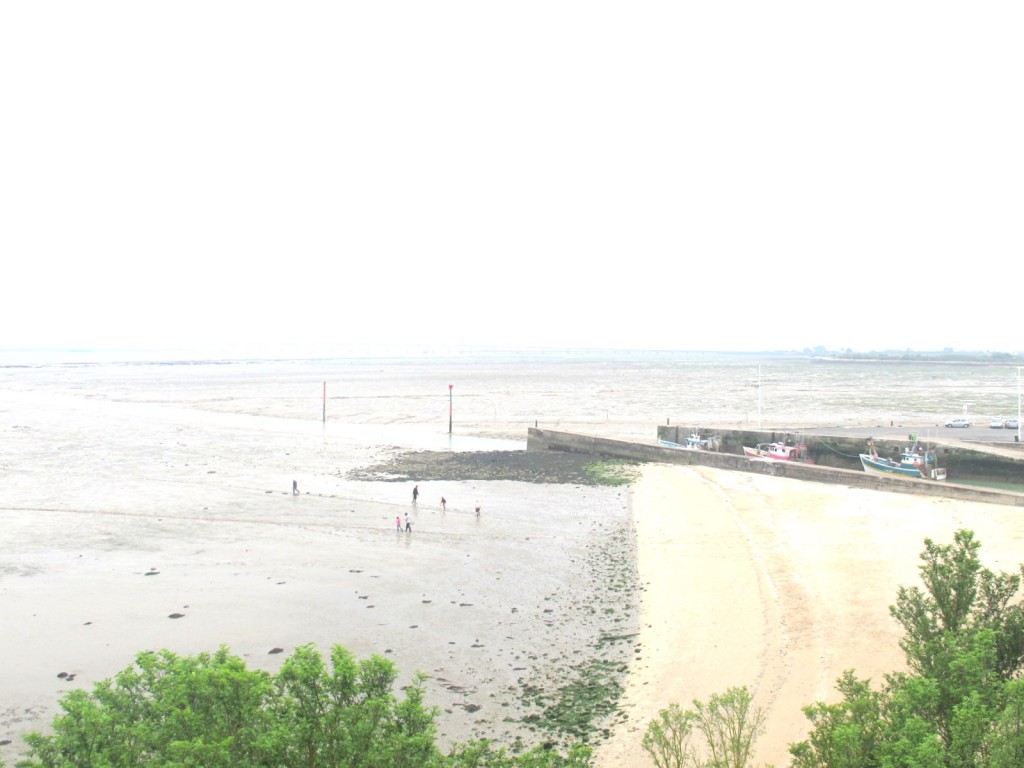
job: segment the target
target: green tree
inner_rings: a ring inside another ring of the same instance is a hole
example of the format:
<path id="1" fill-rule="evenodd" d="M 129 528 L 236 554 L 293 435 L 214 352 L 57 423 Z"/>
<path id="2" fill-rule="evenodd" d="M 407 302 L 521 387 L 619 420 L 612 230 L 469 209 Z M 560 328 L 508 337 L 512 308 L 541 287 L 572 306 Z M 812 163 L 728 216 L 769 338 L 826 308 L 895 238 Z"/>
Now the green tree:
<path id="1" fill-rule="evenodd" d="M 721 694 L 713 694 L 706 703 L 695 700 L 692 709 L 683 712 L 676 703 L 661 711 L 656 719 L 651 721 L 643 738 L 642 745 L 658 768 L 746 768 L 751 760 L 754 744 L 764 729 L 764 715 L 762 709 L 752 707 L 752 699 L 746 687 L 733 687 Z M 696 749 L 691 741 L 696 732 L 700 734 L 702 750 Z M 703 760 L 700 751 L 705 752 L 706 756 Z"/>
<path id="2" fill-rule="evenodd" d="M 244 662 L 223 648 L 215 653 L 182 658 L 168 651 L 138 654 L 135 665 L 96 685 L 92 693 L 74 690 L 59 702 L 63 713 L 54 719 L 52 735 L 30 734 L 27 738 L 31 751 L 25 766 L 53 767 L 140 766 L 226 768 L 253 766 L 342 766 L 360 768 L 439 765 L 441 757 L 434 744 L 434 711 L 423 706 L 420 679 L 407 687 L 401 702 L 390 693 L 396 676 L 392 663 L 377 656 L 357 663 L 345 649 L 334 647 L 330 671 L 312 646 L 304 646 L 286 660 L 277 676 L 245 668 Z"/>
<path id="3" fill-rule="evenodd" d="M 442 755 L 435 744 L 437 710 L 424 704 L 422 675 L 416 675 L 399 700 L 392 692 L 397 675 L 393 663 L 375 655 L 360 661 L 341 646 L 332 647 L 329 666 L 313 645 L 298 647 L 275 675 L 246 668 L 244 662 L 224 649 L 184 658 L 167 651 L 138 654 L 133 666 L 94 686 L 92 693 L 75 689 L 62 698 L 49 735 L 34 733 L 25 738 L 31 750 L 23 768 L 475 768 L 586 768 L 590 763 L 591 749 L 573 745 L 565 755 L 542 747 L 514 756 L 486 741 L 454 746 L 449 756 Z"/>
<path id="4" fill-rule="evenodd" d="M 721 694 L 712 695 L 705 705 L 695 700 L 694 709 L 696 716 L 695 727 L 703 734 L 709 753 L 708 768 L 746 768 L 753 752 L 753 745 L 764 729 L 764 715 L 761 709 L 752 707 L 752 699 L 746 687 L 734 687 Z"/>
<path id="5" fill-rule="evenodd" d="M 1021 603 L 1011 604 L 1021 586 L 1021 574 L 995 574 L 982 566 L 979 555 L 980 545 L 970 530 L 958 530 L 951 545 L 941 546 L 927 538 L 919 569 L 925 589 L 899 587 L 895 606 L 890 606 L 890 612 L 905 631 L 899 645 L 906 655 L 908 665 L 914 672 L 931 678 L 943 673 L 948 644 L 964 634 L 985 629 L 991 629 L 996 635 L 995 671 L 1002 679 L 1009 679 L 1024 666 L 1024 608 Z"/>
<path id="6" fill-rule="evenodd" d="M 808 740 L 792 746 L 793 768 L 860 768 L 877 764 L 881 726 L 880 714 L 882 702 L 882 694 L 871 690 L 870 681 L 857 679 L 853 670 L 847 670 L 837 682 L 837 689 L 844 697 L 839 703 L 828 705 L 820 702 L 803 708 L 803 712 L 813 725 Z"/>
<path id="7" fill-rule="evenodd" d="M 166 651 L 139 654 L 133 667 L 126 668 L 113 679 L 97 683 L 92 694 L 79 689 L 68 693 L 59 704 L 64 713 L 53 720 L 53 735 L 29 734 L 26 739 L 32 750 L 26 766 L 73 766 L 200 765 L 212 767 L 255 764 L 254 756 L 260 754 L 263 736 L 270 724 L 263 705 L 272 688 L 267 674 L 246 670 L 243 662 L 222 647 L 217 653 L 185 658 Z"/>
<path id="8" fill-rule="evenodd" d="M 1014 680 L 1007 684 L 1004 708 L 986 738 L 985 750 L 989 760 L 989 768 L 1019 768 L 1024 765 L 1024 680 Z"/>
<path id="9" fill-rule="evenodd" d="M 905 654 L 909 672 L 886 675 L 884 687 L 876 693 L 849 672 L 836 684 L 844 699 L 837 705 L 816 704 L 803 710 L 813 725 L 808 739 L 791 747 L 794 768 L 994 768 L 1019 756 L 1022 743 L 1014 719 L 1019 696 L 1024 707 L 1024 695 L 1014 683 L 1024 664 L 1024 610 L 1019 602 L 1011 602 L 1020 589 L 1020 574 L 993 573 L 980 564 L 980 545 L 971 531 L 957 530 L 951 544 L 942 546 L 926 538 L 920 570 L 923 587 L 900 587 L 890 612 L 905 631 L 899 645 Z"/>
<path id="10" fill-rule="evenodd" d="M 875 762 L 867 762 L 865 766 L 876 765 L 895 768 L 942 768 L 945 764 L 945 753 L 940 739 L 933 724 L 935 707 L 939 692 L 934 681 L 916 676 L 890 675 L 880 695 L 881 715 Z"/>
<path id="11" fill-rule="evenodd" d="M 276 731 L 274 745 L 282 764 L 292 766 L 345 766 L 349 768 L 372 768 L 376 766 L 426 766 L 437 762 L 439 756 L 434 744 L 436 711 L 425 707 L 423 701 L 422 677 L 417 674 L 412 684 L 404 689 L 405 699 L 399 702 L 390 693 L 397 677 L 393 663 L 376 655 L 358 662 L 346 649 L 336 646 L 331 651 L 331 670 L 327 669 L 320 654 L 311 646 L 301 646 L 285 661 L 274 680 L 275 692 L 271 702 L 275 720 L 288 726 Z"/>
<path id="12" fill-rule="evenodd" d="M 698 761 L 691 744 L 691 739 L 695 714 L 689 711 L 684 712 L 677 703 L 673 703 L 660 711 L 657 718 L 651 721 L 642 739 L 642 747 L 649 754 L 657 768 L 681 768 L 697 765 Z"/>
<path id="13" fill-rule="evenodd" d="M 1024 611 L 1019 603 L 1010 602 L 1020 588 L 1020 574 L 993 573 L 982 566 L 979 555 L 980 545 L 970 530 L 957 531 L 951 544 L 942 546 L 926 538 L 920 571 L 925 589 L 901 587 L 890 611 L 906 633 L 900 643 L 910 669 L 922 678 L 935 682 L 937 693 L 930 709 L 921 713 L 941 737 L 949 766 L 971 768 L 984 743 L 986 731 L 1002 705 L 1005 683 L 1020 671 L 1024 654 Z"/>

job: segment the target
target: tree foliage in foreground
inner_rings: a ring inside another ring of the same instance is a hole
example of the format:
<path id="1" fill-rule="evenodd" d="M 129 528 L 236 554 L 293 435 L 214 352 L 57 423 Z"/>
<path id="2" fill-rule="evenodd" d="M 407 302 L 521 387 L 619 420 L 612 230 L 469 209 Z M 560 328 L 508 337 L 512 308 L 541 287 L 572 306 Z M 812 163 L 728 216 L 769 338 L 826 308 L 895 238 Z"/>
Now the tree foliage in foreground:
<path id="1" fill-rule="evenodd" d="M 706 703 L 695 700 L 692 709 L 684 711 L 675 703 L 660 711 L 658 717 L 651 721 L 642 739 L 642 746 L 651 758 L 657 768 L 747 768 L 752 757 L 754 743 L 764 730 L 764 715 L 761 709 L 752 707 L 752 698 L 746 687 L 733 687 L 721 694 L 712 695 Z"/>
<path id="2" fill-rule="evenodd" d="M 285 661 L 276 675 L 246 668 L 244 662 L 223 647 L 215 653 L 183 658 L 168 651 L 138 654 L 134 665 L 95 686 L 92 694 L 80 689 L 69 693 L 59 702 L 63 713 L 54 718 L 51 735 L 28 734 L 29 758 L 20 765 L 30 768 L 269 768 L 278 766 L 292 768 L 580 768 L 589 765 L 590 749 L 575 746 L 566 756 L 539 748 L 523 755 L 509 755 L 485 741 L 456 746 L 449 755 L 442 755 L 435 744 L 437 709 L 424 706 L 421 675 L 397 697 L 392 692 L 397 674 L 393 663 L 378 656 L 359 661 L 338 645 L 331 650 L 329 667 L 313 646 L 302 646 Z"/>
<path id="3" fill-rule="evenodd" d="M 812 726 L 808 739 L 791 747 L 793 768 L 1021 768 L 1024 764 L 1024 684 L 1019 677 L 1024 666 L 1024 606 L 1014 600 L 1021 586 L 1021 574 L 994 573 L 983 567 L 979 558 L 980 544 L 970 531 L 960 530 L 948 546 L 926 540 L 920 568 L 923 587 L 901 587 L 890 612 L 905 631 L 900 643 L 910 672 L 888 674 L 880 690 L 873 690 L 869 680 L 858 679 L 851 669 L 836 684 L 843 699 L 834 705 L 818 703 L 803 709 Z"/>

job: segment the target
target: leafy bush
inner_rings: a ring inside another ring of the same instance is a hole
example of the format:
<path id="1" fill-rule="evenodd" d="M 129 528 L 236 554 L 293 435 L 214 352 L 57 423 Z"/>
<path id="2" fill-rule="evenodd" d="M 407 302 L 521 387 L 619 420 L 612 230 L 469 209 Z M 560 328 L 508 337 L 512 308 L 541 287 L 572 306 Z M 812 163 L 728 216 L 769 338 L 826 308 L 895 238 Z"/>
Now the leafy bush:
<path id="1" fill-rule="evenodd" d="M 329 667 L 313 646 L 301 646 L 286 660 L 276 675 L 246 668 L 244 662 L 223 647 L 215 653 L 183 658 L 168 651 L 138 654 L 134 665 L 95 686 L 92 694 L 80 689 L 69 693 L 59 702 L 62 712 L 53 721 L 51 735 L 32 733 L 25 738 L 31 749 L 24 768 L 286 768 L 457 768 L 523 766 L 530 768 L 580 768 L 589 765 L 590 751 L 584 747 L 572 748 L 566 757 L 544 749 L 513 756 L 484 742 L 454 748 L 449 756 L 442 755 L 435 744 L 437 709 L 424 706 L 421 675 L 405 688 L 401 699 L 391 693 L 397 675 L 393 663 L 378 656 L 359 661 L 338 645 L 331 650 Z"/>
<path id="2" fill-rule="evenodd" d="M 836 686 L 844 698 L 835 705 L 816 704 L 803 709 L 813 726 L 808 739 L 791 747 L 794 768 L 859 768 L 863 766 L 912 766 L 916 768 L 1005 768 L 1024 766 L 1024 690 L 1019 679 L 1024 663 L 1024 606 L 1012 601 L 1021 586 L 1020 574 L 993 573 L 980 564 L 980 546 L 971 531 L 959 530 L 949 546 L 926 540 L 920 568 L 923 587 L 901 587 L 890 611 L 905 631 L 901 643 L 910 672 L 887 675 L 880 691 L 873 691 L 868 680 L 858 680 L 849 669 Z"/>
<path id="3" fill-rule="evenodd" d="M 692 709 L 684 711 L 675 702 L 660 712 L 658 717 L 650 723 L 642 741 L 642 746 L 652 759 L 657 768 L 746 768 L 750 762 L 755 741 L 763 731 L 764 715 L 761 709 L 752 707 L 752 699 L 746 687 L 733 687 L 721 694 L 712 695 L 706 703 L 694 700 Z"/>

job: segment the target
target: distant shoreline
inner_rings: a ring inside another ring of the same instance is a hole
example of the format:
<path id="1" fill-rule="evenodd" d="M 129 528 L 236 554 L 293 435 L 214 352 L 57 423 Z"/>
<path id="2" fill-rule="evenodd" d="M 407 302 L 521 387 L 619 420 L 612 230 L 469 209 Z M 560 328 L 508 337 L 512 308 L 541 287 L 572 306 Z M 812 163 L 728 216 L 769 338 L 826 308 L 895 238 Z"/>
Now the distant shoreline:
<path id="1" fill-rule="evenodd" d="M 916 358 L 912 359 L 877 357 L 868 358 L 829 356 L 812 356 L 813 360 L 819 362 L 852 363 L 895 364 L 960 365 L 998 367 L 1017 367 L 1024 366 L 1024 359 L 1008 360 L 999 361 L 995 360 L 967 359 Z"/>
<path id="2" fill-rule="evenodd" d="M 559 359 L 582 360 L 627 360 L 676 359 L 691 361 L 714 359 L 759 360 L 798 359 L 821 362 L 919 363 L 994 366 L 1001 365 L 1024 366 L 1024 354 L 971 352 L 917 352 L 890 354 L 884 352 L 848 353 L 805 350 L 666 350 L 644 349 L 515 347 L 392 344 L 308 345 L 282 347 L 224 346 L 180 348 L 16 348 L 0 347 L 0 368 L 26 368 L 54 366 L 143 365 L 220 365 L 276 362 L 309 363 L 361 360 L 399 360 L 536 359 L 549 361 Z"/>

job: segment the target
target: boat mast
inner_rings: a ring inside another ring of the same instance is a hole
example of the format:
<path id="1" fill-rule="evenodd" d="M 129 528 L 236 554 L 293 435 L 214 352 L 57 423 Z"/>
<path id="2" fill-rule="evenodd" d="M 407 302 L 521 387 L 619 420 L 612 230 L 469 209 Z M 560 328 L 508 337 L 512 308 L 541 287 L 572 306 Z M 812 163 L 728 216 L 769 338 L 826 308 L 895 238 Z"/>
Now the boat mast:
<path id="1" fill-rule="evenodd" d="M 758 428 L 760 432 L 763 429 L 762 424 L 762 406 L 761 383 L 761 367 L 759 362 L 758 367 L 758 390 L 757 388 L 758 396 Z"/>

